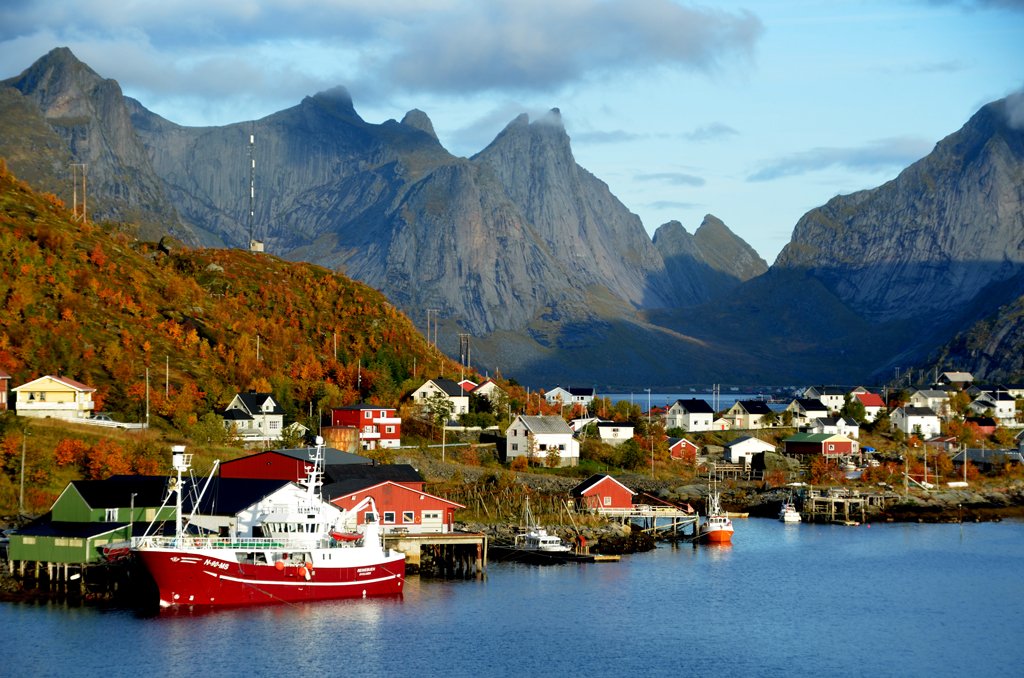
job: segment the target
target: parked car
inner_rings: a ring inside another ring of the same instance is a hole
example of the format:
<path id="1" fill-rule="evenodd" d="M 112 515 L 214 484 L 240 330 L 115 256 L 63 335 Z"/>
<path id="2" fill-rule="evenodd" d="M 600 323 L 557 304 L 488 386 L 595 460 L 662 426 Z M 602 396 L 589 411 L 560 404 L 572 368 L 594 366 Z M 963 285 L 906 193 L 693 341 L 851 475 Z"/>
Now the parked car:
<path id="1" fill-rule="evenodd" d="M 91 419 L 98 421 L 102 421 L 109 422 L 113 423 L 114 421 L 109 414 L 103 413 L 96 413 L 92 415 Z"/>

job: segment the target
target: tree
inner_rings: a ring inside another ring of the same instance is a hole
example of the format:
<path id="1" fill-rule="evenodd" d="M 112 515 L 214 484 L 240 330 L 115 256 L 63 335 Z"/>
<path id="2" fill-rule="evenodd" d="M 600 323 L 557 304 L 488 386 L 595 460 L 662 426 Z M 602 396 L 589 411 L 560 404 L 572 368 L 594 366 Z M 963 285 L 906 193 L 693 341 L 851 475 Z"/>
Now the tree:
<path id="1" fill-rule="evenodd" d="M 851 397 L 848 393 L 845 397 L 844 404 L 840 411 L 840 415 L 846 417 L 851 418 L 862 424 L 866 421 L 866 410 L 859 398 Z"/>
<path id="2" fill-rule="evenodd" d="M 454 408 L 454 404 L 445 394 L 437 392 L 433 394 L 425 399 L 424 406 L 429 415 L 433 426 L 438 427 L 444 427 L 451 418 Z"/>

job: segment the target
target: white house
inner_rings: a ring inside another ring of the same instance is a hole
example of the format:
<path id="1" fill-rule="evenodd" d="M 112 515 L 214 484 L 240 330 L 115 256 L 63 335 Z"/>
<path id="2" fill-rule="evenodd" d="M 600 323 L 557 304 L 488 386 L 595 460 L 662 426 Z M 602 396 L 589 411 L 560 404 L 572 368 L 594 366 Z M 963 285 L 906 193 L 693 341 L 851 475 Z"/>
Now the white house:
<path id="1" fill-rule="evenodd" d="M 842 435 L 854 440 L 859 439 L 859 425 L 855 419 L 835 416 L 837 417 L 827 417 L 817 418 L 810 423 L 809 432 L 814 433 L 835 434 Z"/>
<path id="2" fill-rule="evenodd" d="M 560 416 L 536 416 L 518 415 L 506 431 L 506 458 L 510 461 L 518 457 L 532 457 L 537 463 L 546 463 L 549 454 L 553 451 L 557 451 L 560 466 L 577 466 L 579 462 L 579 443 L 573 436 L 573 431 Z"/>
<path id="3" fill-rule="evenodd" d="M 597 426 L 601 441 L 616 446 L 624 442 L 633 438 L 634 432 L 634 425 L 628 422 L 598 421 Z"/>
<path id="4" fill-rule="evenodd" d="M 934 389 L 922 389 L 914 392 L 909 399 L 909 405 L 916 407 L 924 407 L 929 408 L 941 419 L 946 419 L 950 416 L 949 400 L 949 396 L 945 391 Z"/>
<path id="5" fill-rule="evenodd" d="M 474 387 L 469 394 L 485 397 L 493 404 L 497 404 L 499 400 L 506 393 L 495 382 L 489 379 L 485 379 L 482 383 Z"/>
<path id="6" fill-rule="evenodd" d="M 15 411 L 20 416 L 61 419 L 67 420 L 86 419 L 92 414 L 93 405 L 92 395 L 96 389 L 85 384 L 64 377 L 47 375 L 11 389 L 16 394 Z"/>
<path id="7" fill-rule="evenodd" d="M 588 410 L 595 397 L 596 393 L 594 388 L 590 387 L 574 387 L 564 388 L 558 386 L 545 393 L 545 398 L 549 404 L 560 403 L 565 406 L 570 406 L 579 405 Z"/>
<path id="8" fill-rule="evenodd" d="M 818 398 L 796 398 L 785 409 L 793 415 L 793 426 L 804 426 L 812 423 L 815 419 L 828 417 L 829 413 L 829 408 Z"/>
<path id="9" fill-rule="evenodd" d="M 865 420 L 870 422 L 878 418 L 885 409 L 885 404 L 881 397 L 877 394 L 869 393 L 856 393 L 854 396 L 860 401 L 864 408 L 865 416 Z"/>
<path id="10" fill-rule="evenodd" d="M 836 387 L 813 386 L 805 389 L 801 395 L 806 399 L 818 399 L 828 408 L 829 412 L 839 412 L 843 407 L 847 393 L 844 389 Z"/>
<path id="11" fill-rule="evenodd" d="M 983 415 L 989 412 L 1003 425 L 1015 426 L 1017 421 L 1016 412 L 1016 401 L 1012 395 L 1006 391 L 999 390 L 995 391 L 984 391 L 970 403 L 969 409 L 978 414 Z"/>
<path id="12" fill-rule="evenodd" d="M 269 393 L 248 392 L 237 394 L 222 413 L 225 427 L 230 431 L 233 427 L 239 436 L 252 440 L 275 440 L 280 438 L 284 427 L 284 412 Z"/>
<path id="13" fill-rule="evenodd" d="M 732 429 L 759 429 L 768 427 L 772 424 L 765 423 L 775 415 L 766 402 L 761 400 L 739 400 L 725 413 L 724 417 L 730 420 Z"/>
<path id="14" fill-rule="evenodd" d="M 726 444 L 725 449 L 725 458 L 727 462 L 734 463 L 742 463 L 745 465 L 749 465 L 756 454 L 767 452 L 773 452 L 777 449 L 773 445 L 757 438 L 749 436 L 744 436 Z"/>
<path id="15" fill-rule="evenodd" d="M 439 394 L 445 396 L 453 405 L 452 415 L 456 416 L 469 412 L 469 398 L 467 394 L 459 384 L 451 380 L 442 378 L 428 380 L 413 392 L 411 396 L 414 403 L 426 407 L 429 399 Z"/>
<path id="16" fill-rule="evenodd" d="M 891 423 L 893 428 L 899 430 L 908 435 L 918 435 L 924 440 L 940 433 L 940 421 L 937 415 L 929 408 L 906 406 L 895 409 L 891 415 Z"/>
<path id="17" fill-rule="evenodd" d="M 957 371 L 943 372 L 938 379 L 939 385 L 947 385 L 957 390 L 962 390 L 968 388 L 973 383 L 974 379 L 972 374 L 968 372 Z"/>
<path id="18" fill-rule="evenodd" d="M 678 399 L 665 412 L 665 425 L 666 429 L 678 428 L 690 432 L 708 431 L 713 430 L 715 415 L 713 408 L 703 399 Z"/>

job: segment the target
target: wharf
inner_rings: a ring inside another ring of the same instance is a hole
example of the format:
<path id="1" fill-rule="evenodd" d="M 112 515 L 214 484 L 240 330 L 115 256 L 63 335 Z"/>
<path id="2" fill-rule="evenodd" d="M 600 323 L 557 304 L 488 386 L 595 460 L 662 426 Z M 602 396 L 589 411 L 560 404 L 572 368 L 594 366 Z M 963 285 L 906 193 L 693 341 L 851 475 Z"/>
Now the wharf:
<path id="1" fill-rule="evenodd" d="M 866 520 L 868 509 L 885 509 L 886 495 L 874 493 L 863 493 L 855 490 L 842 488 L 828 488 L 826 489 L 810 489 L 803 498 L 801 513 L 804 520 L 811 522 L 823 522 L 847 525 L 858 525 Z"/>
<path id="2" fill-rule="evenodd" d="M 674 538 L 689 537 L 695 536 L 700 516 L 695 512 L 672 506 L 658 506 L 638 504 L 628 508 L 597 508 L 596 512 L 607 519 L 621 522 L 625 524 L 639 524 L 641 530 L 650 533 L 656 537 Z"/>

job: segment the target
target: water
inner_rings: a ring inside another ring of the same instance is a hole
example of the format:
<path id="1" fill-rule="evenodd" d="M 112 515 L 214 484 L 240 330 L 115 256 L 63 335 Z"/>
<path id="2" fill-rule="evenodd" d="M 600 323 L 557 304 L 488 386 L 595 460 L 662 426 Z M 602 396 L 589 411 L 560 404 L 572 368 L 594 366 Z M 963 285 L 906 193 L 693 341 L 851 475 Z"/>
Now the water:
<path id="1" fill-rule="evenodd" d="M 487 580 L 444 582 L 410 578 L 403 598 L 225 610 L 204 614 L 146 617 L 130 612 L 47 605 L 0 604 L 5 656 L 0 675 L 181 676 L 213 675 L 280 676 L 542 676 L 686 676 L 887 676 L 1020 675 L 1024 649 L 1018 640 L 1024 594 L 1024 522 L 1008 521 L 999 524 L 826 526 L 739 519 L 733 547 L 664 546 L 650 553 L 627 556 L 619 563 L 543 567 L 492 563 Z"/>

